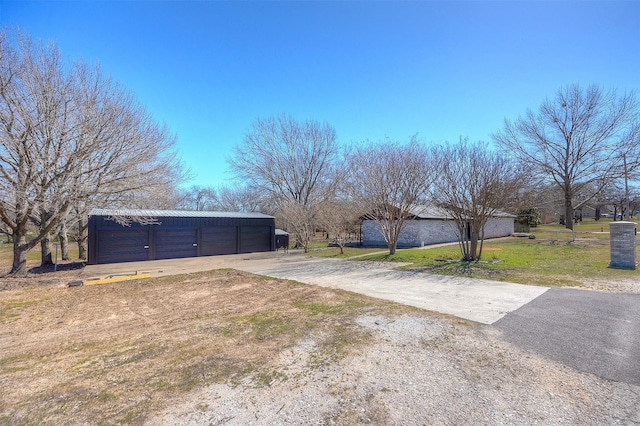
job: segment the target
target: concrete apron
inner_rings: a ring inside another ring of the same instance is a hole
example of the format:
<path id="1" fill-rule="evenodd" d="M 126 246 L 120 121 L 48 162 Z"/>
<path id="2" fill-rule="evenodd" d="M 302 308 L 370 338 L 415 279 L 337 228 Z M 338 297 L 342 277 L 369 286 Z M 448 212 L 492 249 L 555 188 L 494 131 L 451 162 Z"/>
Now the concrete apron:
<path id="1" fill-rule="evenodd" d="M 90 277 L 129 272 L 149 273 L 153 276 L 169 275 L 209 270 L 219 268 L 231 268 L 277 278 L 294 280 L 304 283 L 345 290 L 459 317 L 484 324 L 492 324 L 508 313 L 521 307 L 547 291 L 547 287 L 534 286 L 458 277 L 435 275 L 418 272 L 393 270 L 398 264 L 378 262 L 350 261 L 335 259 L 311 258 L 300 255 L 272 252 L 222 256 L 102 265 L 88 265 L 83 273 Z"/>

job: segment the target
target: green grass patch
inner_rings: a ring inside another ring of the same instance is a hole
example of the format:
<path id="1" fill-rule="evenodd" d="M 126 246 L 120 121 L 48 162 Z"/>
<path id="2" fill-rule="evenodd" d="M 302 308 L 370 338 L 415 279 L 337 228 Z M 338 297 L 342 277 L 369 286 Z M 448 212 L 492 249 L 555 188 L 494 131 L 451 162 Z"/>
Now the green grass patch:
<path id="1" fill-rule="evenodd" d="M 31 369 L 36 364 L 38 360 L 36 356 L 29 352 L 21 354 L 0 359 L 0 371 L 1 375 L 13 373 L 21 371 L 27 371 Z"/>
<path id="2" fill-rule="evenodd" d="M 607 239 L 609 238 L 608 233 L 610 230 L 610 224 L 615 222 L 609 218 L 602 218 L 597 221 L 593 219 L 585 219 L 581 222 L 575 223 L 573 227 L 573 232 L 579 237 L 584 236 L 590 238 L 602 238 Z M 535 227 L 531 227 L 530 232 L 534 234 L 549 235 L 555 235 L 556 233 L 561 236 L 565 234 L 571 235 L 571 230 L 566 229 L 564 225 L 556 224 L 546 224 Z M 636 222 L 637 218 L 633 217 L 630 221 Z M 603 233 L 603 235 L 597 235 Z"/>
<path id="3" fill-rule="evenodd" d="M 459 275 L 471 277 L 548 286 L 558 286 L 569 285 L 580 286 L 584 279 L 631 279 L 640 278 L 640 270 L 629 270 L 609 268 L 610 255 L 608 235 L 606 240 L 597 237 L 589 238 L 577 238 L 574 242 L 571 232 L 558 234 L 562 237 L 556 239 L 554 230 L 551 238 L 539 237 L 535 239 L 515 238 L 485 241 L 481 261 L 469 263 L 460 261 L 461 253 L 457 245 L 434 248 L 399 250 L 392 256 L 388 254 L 367 256 L 361 260 L 404 262 L 412 264 L 403 268 L 418 268 L 426 272 L 450 275 Z"/>
<path id="4" fill-rule="evenodd" d="M 285 374 L 277 370 L 269 370 L 258 372 L 252 376 L 252 382 L 255 386 L 260 387 L 269 387 L 274 383 L 280 381 L 285 381 L 289 378 Z"/>
<path id="5" fill-rule="evenodd" d="M 0 246 L 0 268 L 9 268 L 12 266 L 13 258 L 13 247 L 11 242 L 3 242 Z M 38 245 L 27 253 L 27 263 L 41 263 L 41 255 L 40 246 Z M 71 259 L 78 259 L 78 249 L 76 243 L 70 243 L 69 248 L 69 254 Z M 55 263 L 55 247 L 52 246 L 52 258 Z M 58 261 L 62 263 L 62 255 L 60 251 L 58 253 Z"/>
<path id="6" fill-rule="evenodd" d="M 331 335 L 326 338 L 317 352 L 313 353 L 309 361 L 309 366 L 313 368 L 318 368 L 333 364 L 346 356 L 356 345 L 364 343 L 371 337 L 371 333 L 355 326 L 344 324 L 338 324 L 333 329 Z"/>
<path id="7" fill-rule="evenodd" d="M 4 244 L 0 245 L 0 268 L 11 268 L 13 261 L 13 248 L 11 244 Z M 41 254 L 39 250 L 32 250 L 27 253 L 27 262 L 41 262 Z"/>
<path id="8" fill-rule="evenodd" d="M 238 336 L 242 335 L 253 339 L 260 340 L 275 338 L 292 330 L 293 326 L 290 320 L 285 316 L 276 312 L 260 312 L 252 314 L 233 318 L 233 325 L 227 328 L 223 331 L 223 335 L 227 337 Z"/>
<path id="9" fill-rule="evenodd" d="M 9 321 L 14 321 L 20 318 L 21 311 L 25 308 L 30 306 L 35 305 L 45 300 L 41 299 L 39 300 L 12 300 L 5 302 L 0 305 L 0 323 L 5 323 Z"/>
<path id="10" fill-rule="evenodd" d="M 349 301 L 339 304 L 310 303 L 296 302 L 292 304 L 297 308 L 307 312 L 309 316 L 315 316 L 321 314 L 330 315 L 334 315 L 346 313 L 350 313 L 366 305 L 363 303 L 356 301 Z"/>

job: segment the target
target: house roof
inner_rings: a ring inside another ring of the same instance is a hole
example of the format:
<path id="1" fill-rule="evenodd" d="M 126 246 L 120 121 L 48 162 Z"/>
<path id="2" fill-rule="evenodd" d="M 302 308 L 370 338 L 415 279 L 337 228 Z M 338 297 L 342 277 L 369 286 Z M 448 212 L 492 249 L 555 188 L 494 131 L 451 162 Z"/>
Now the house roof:
<path id="1" fill-rule="evenodd" d="M 116 217 L 120 216 L 129 217 L 184 217 L 201 218 L 205 217 L 222 218 L 240 218 L 253 219 L 257 218 L 272 219 L 275 217 L 259 213 L 227 212 L 203 211 L 169 210 L 133 209 L 94 209 L 89 212 L 89 216 L 107 216 Z"/>
<path id="2" fill-rule="evenodd" d="M 445 209 L 437 206 L 431 205 L 426 206 L 417 206 L 411 210 L 411 214 L 418 219 L 453 219 L 452 215 Z M 490 216 L 494 217 L 516 218 L 517 216 L 501 211 L 497 211 Z"/>
<path id="3" fill-rule="evenodd" d="M 452 219 L 452 216 L 444 209 L 433 205 L 429 206 L 415 206 L 410 212 L 412 216 L 417 219 Z"/>
<path id="4" fill-rule="evenodd" d="M 422 205 L 413 207 L 410 212 L 410 213 L 414 220 L 452 220 L 453 216 L 445 209 L 434 205 Z M 498 211 L 491 216 L 493 217 L 516 218 L 517 216 L 501 211 Z"/>

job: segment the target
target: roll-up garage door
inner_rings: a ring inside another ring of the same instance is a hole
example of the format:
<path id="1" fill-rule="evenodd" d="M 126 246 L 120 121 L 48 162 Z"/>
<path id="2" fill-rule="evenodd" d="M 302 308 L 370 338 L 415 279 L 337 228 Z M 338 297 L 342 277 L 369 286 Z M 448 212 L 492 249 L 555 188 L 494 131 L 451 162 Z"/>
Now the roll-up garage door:
<path id="1" fill-rule="evenodd" d="M 126 229 L 124 230 L 102 230 L 98 231 L 98 240 L 100 243 L 97 249 L 96 263 L 100 264 L 107 263 L 113 263 L 148 260 L 148 245 L 149 243 L 147 230 L 136 230 Z"/>
<path id="2" fill-rule="evenodd" d="M 234 254 L 238 252 L 237 245 L 237 226 L 217 226 L 203 228 L 201 232 L 201 254 L 206 256 L 211 255 Z"/>
<path id="3" fill-rule="evenodd" d="M 272 228 L 268 226 L 247 226 L 245 227 L 241 227 L 240 236 L 240 251 L 243 253 L 253 252 L 268 251 L 271 249 L 271 236 Z"/>
<path id="4" fill-rule="evenodd" d="M 168 259 L 172 258 L 197 257 L 197 230 L 192 228 L 184 229 L 162 229 L 156 228 L 154 240 L 155 252 L 155 259 Z"/>

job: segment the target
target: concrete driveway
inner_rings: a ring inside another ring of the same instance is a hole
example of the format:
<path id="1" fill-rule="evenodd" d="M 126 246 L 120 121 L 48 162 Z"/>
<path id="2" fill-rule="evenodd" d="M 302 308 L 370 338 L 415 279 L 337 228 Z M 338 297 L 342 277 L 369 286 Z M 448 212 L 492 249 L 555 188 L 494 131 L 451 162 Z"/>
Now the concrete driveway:
<path id="1" fill-rule="evenodd" d="M 103 277 L 110 274 L 133 272 L 148 272 L 156 276 L 200 271 L 227 267 L 257 274 L 350 291 L 456 316 L 485 324 L 492 324 L 509 312 L 514 311 L 542 294 L 549 289 L 542 287 L 456 277 L 431 275 L 417 272 L 393 270 L 397 264 L 317 258 L 310 258 L 302 255 L 269 252 L 261 253 L 141 262 L 106 265 L 90 265 L 85 268 L 85 275 Z"/>
<path id="2" fill-rule="evenodd" d="M 301 256 L 292 256 L 273 259 L 244 262 L 236 267 L 247 272 L 298 281 L 305 283 L 351 291 L 373 297 L 389 300 L 416 307 L 448 314 L 485 324 L 491 324 L 503 317 L 507 313 L 517 309 L 545 292 L 548 288 L 475 279 L 425 274 L 420 272 L 393 270 L 394 264 L 382 262 L 347 261 L 336 259 L 308 258 Z"/>

